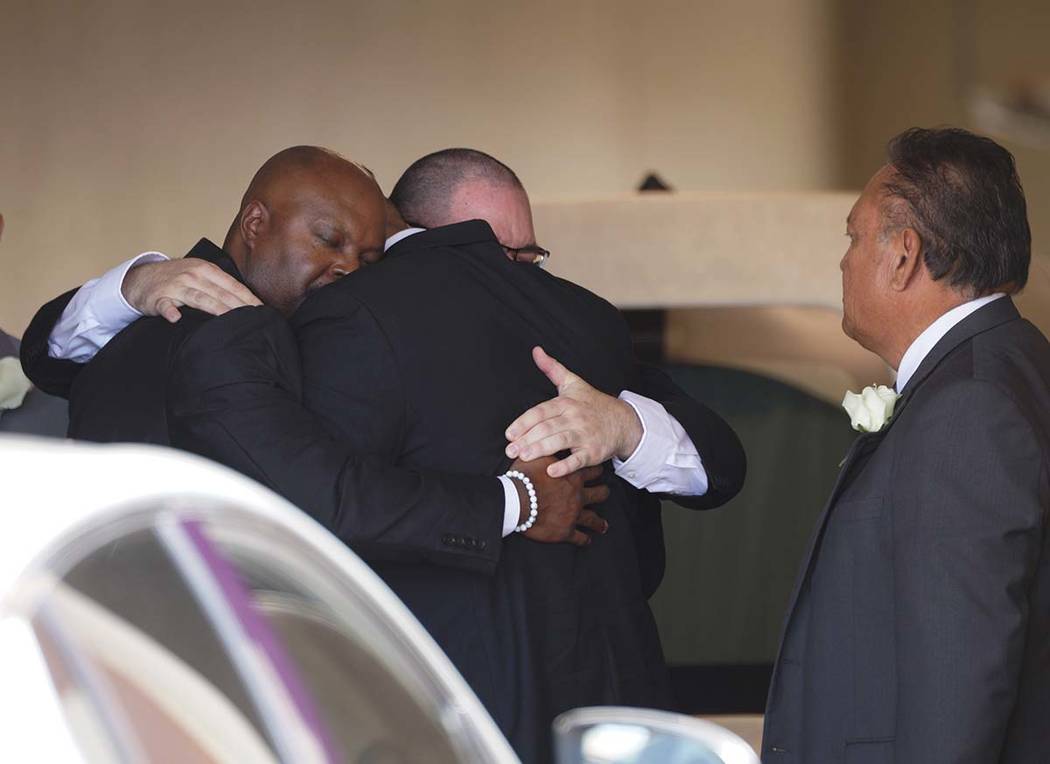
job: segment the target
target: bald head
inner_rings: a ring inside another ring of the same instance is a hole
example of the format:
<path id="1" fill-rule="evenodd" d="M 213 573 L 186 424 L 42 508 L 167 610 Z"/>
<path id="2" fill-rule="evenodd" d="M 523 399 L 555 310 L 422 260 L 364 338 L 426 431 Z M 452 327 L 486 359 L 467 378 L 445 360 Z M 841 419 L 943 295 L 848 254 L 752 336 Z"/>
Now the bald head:
<path id="1" fill-rule="evenodd" d="M 484 152 L 465 148 L 452 148 L 432 153 L 417 160 L 404 172 L 392 191 L 390 199 L 408 224 L 429 228 L 460 221 L 451 221 L 454 196 L 459 189 L 465 185 L 524 190 L 516 174 L 507 166 Z"/>
<path id="2" fill-rule="evenodd" d="M 265 199 L 285 191 L 295 177 L 303 178 L 333 172 L 349 171 L 354 168 L 371 178 L 371 173 L 358 164 L 346 159 L 334 151 L 322 147 L 308 146 L 295 146 L 280 151 L 265 162 L 256 172 L 242 198 L 241 205 L 242 209 L 253 199 Z"/>
<path id="3" fill-rule="evenodd" d="M 488 221 L 500 243 L 509 248 L 534 247 L 536 242 L 528 196 L 519 178 L 510 167 L 484 152 L 466 148 L 453 148 L 432 153 L 414 162 L 403 174 L 389 197 L 408 224 L 429 228 L 477 219 Z"/>
<path id="4" fill-rule="evenodd" d="M 249 285 L 264 302 L 290 315 L 308 292 L 381 257 L 384 241 L 385 219 L 384 198 L 369 171 L 329 150 L 310 146 L 296 146 L 277 153 L 258 169 L 242 199 L 241 208 L 223 244 Z"/>

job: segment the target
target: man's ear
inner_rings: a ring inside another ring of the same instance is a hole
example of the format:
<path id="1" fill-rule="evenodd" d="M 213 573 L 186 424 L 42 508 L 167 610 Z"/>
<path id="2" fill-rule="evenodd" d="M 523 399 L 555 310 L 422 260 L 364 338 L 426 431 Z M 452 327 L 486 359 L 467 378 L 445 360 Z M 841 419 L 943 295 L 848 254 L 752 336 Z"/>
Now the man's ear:
<path id="1" fill-rule="evenodd" d="M 890 278 L 890 285 L 896 292 L 904 291 L 920 273 L 923 265 L 923 256 L 921 235 L 914 229 L 907 227 L 902 229 L 894 236 L 892 272 Z"/>
<path id="2" fill-rule="evenodd" d="M 386 232 L 388 237 L 391 235 L 409 227 L 400 212 L 391 200 L 388 197 L 385 201 Z"/>
<path id="3" fill-rule="evenodd" d="M 239 230 L 242 238 L 249 249 L 253 248 L 256 241 L 266 230 L 270 221 L 270 213 L 267 207 L 261 202 L 257 200 L 252 200 L 243 208 L 239 221 Z"/>

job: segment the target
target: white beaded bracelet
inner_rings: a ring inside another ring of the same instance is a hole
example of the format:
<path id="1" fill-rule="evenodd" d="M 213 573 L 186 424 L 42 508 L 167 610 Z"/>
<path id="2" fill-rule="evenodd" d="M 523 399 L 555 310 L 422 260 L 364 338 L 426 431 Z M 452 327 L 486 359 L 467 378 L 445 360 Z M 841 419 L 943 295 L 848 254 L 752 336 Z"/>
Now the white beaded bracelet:
<path id="1" fill-rule="evenodd" d="M 524 532 L 529 530 L 536 522 L 538 515 L 538 503 L 535 489 L 531 480 L 522 472 L 516 470 L 512 470 L 505 473 L 506 477 L 519 480 L 522 482 L 526 489 L 529 499 L 530 510 L 528 518 L 522 523 L 515 528 L 515 532 Z"/>

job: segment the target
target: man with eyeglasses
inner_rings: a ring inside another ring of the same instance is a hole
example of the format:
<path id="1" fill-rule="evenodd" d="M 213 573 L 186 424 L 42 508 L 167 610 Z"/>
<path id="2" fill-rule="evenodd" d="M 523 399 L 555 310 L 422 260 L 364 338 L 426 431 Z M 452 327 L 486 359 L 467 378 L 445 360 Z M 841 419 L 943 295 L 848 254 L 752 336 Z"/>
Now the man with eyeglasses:
<path id="1" fill-rule="evenodd" d="M 150 251 L 125 262 L 62 299 L 53 301 L 40 310 L 27 335 L 47 335 L 47 351 L 29 371 L 41 387 L 65 398 L 75 375 L 116 333 L 143 315 L 160 315 L 172 322 L 179 320 L 181 305 L 216 315 L 249 304 L 243 297 L 243 286 L 205 260 L 188 258 L 169 261 L 164 254 Z M 555 477 L 620 456 L 623 461 L 640 446 L 629 466 L 619 463 L 617 468 L 641 487 L 653 486 L 671 458 L 690 466 L 683 481 L 670 486 L 680 495 L 703 493 L 703 460 L 681 424 L 638 390 L 609 401 L 575 375 L 568 376 L 562 368 L 553 383 L 569 393 L 520 417 L 506 431 L 512 443 L 508 451 L 532 459 L 551 455 L 560 450 L 571 450 L 574 457 L 551 466 L 550 472 Z M 471 220 L 486 220 L 507 257 L 517 262 L 542 265 L 552 253 L 536 244 L 529 198 L 520 181 L 509 167 L 481 151 L 458 148 L 434 152 L 414 162 L 403 174 L 390 195 L 385 250 L 423 230 Z M 654 591 L 662 573 L 662 535 L 654 528 L 645 534 L 659 540 L 659 551 L 646 556 L 654 561 L 647 588 Z M 542 361 L 546 370 L 558 369 L 556 361 Z M 74 362 L 55 365 L 54 360 Z"/>
<path id="2" fill-rule="evenodd" d="M 611 496 L 601 510 L 604 520 L 593 536 L 577 530 L 576 544 L 534 544 L 529 535 L 530 495 L 519 479 L 508 498 L 501 539 L 442 537 L 443 545 L 489 545 L 499 559 L 490 577 L 424 563 L 377 562 L 372 565 L 421 620 L 477 693 L 525 761 L 549 758 L 549 723 L 557 713 L 576 706 L 600 704 L 667 706 L 669 699 L 659 642 L 647 601 L 663 571 L 658 495 L 667 494 L 691 508 L 718 507 L 740 490 L 745 460 L 734 434 L 717 415 L 686 397 L 660 373 L 635 364 L 625 326 L 615 308 L 585 290 L 525 264 L 547 255 L 536 243 L 527 194 L 510 168 L 480 152 L 456 148 L 424 157 L 406 171 L 390 196 L 400 215 L 389 213 L 385 260 L 314 294 L 288 323 L 266 310 L 242 310 L 207 324 L 177 360 L 169 409 L 173 442 L 257 476 L 260 470 L 280 471 L 294 442 L 258 438 L 260 420 L 278 411 L 298 434 L 309 430 L 301 404 L 327 433 L 399 468 L 499 475 L 513 457 L 527 460 L 556 453 L 566 457 L 547 468 L 551 477 L 612 460 L 606 474 Z M 142 304 L 169 307 L 194 296 L 153 288 Z M 581 374 L 577 376 L 537 349 L 540 344 Z M 552 381 L 561 394 L 548 403 Z"/>

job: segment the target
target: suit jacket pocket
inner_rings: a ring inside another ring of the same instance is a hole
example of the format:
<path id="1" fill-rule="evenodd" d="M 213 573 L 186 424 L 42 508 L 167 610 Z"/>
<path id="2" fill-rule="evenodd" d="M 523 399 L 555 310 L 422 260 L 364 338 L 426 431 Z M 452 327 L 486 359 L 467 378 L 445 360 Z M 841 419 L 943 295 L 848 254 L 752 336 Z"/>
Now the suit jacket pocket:
<path id="1" fill-rule="evenodd" d="M 894 748 L 894 739 L 887 739 L 852 742 L 847 742 L 845 749 L 845 764 L 894 764 L 895 759 Z"/>

